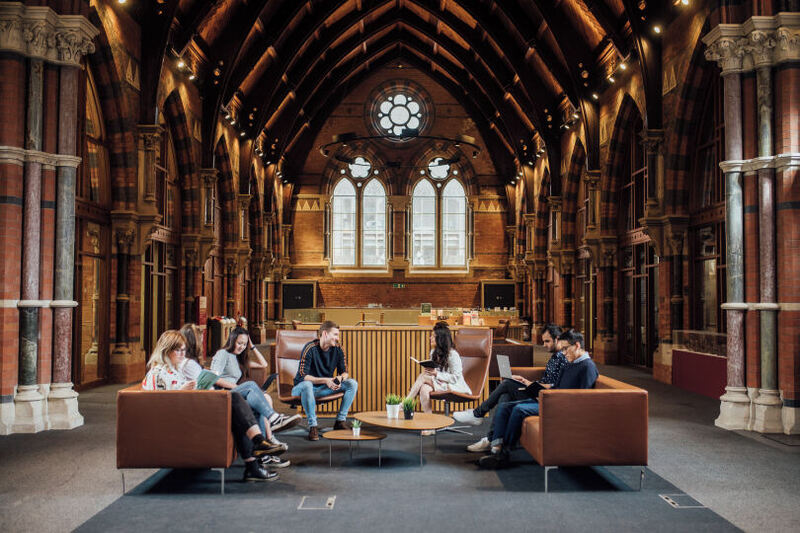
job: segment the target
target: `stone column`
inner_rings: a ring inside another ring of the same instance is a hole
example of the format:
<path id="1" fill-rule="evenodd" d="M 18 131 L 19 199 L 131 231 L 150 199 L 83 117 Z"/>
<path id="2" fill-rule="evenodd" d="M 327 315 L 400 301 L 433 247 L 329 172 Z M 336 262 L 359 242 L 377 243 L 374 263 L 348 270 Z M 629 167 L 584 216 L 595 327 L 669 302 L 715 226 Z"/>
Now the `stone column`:
<path id="1" fill-rule="evenodd" d="M 727 302 L 721 306 L 726 310 L 727 328 L 727 381 L 726 392 L 721 398 L 720 414 L 714 423 L 719 427 L 730 429 L 747 429 L 749 420 L 749 399 L 745 385 L 744 332 L 744 315 L 748 305 L 744 301 L 743 230 L 742 158 L 743 153 L 741 80 L 743 45 L 738 26 L 732 34 L 726 34 L 726 26 L 716 26 L 703 40 L 709 46 L 705 54 L 707 59 L 716 61 L 721 65 L 724 87 L 724 101 L 726 160 L 720 165 L 725 175 L 726 189 L 726 264 Z"/>
<path id="2" fill-rule="evenodd" d="M 39 298 L 42 177 L 42 165 L 40 161 L 29 160 L 25 162 L 23 179 L 24 201 L 22 228 L 22 269 L 21 300 L 17 303 L 20 310 L 20 339 L 19 378 L 17 392 L 14 398 L 15 406 L 15 420 L 13 432 L 18 433 L 31 433 L 49 429 L 45 413 L 46 403 L 39 389 L 37 374 L 38 358 L 39 312 L 42 303 Z M 41 151 L 42 144 L 43 78 L 43 62 L 40 58 L 29 60 L 25 146 L 26 150 Z"/>
<path id="3" fill-rule="evenodd" d="M 783 430 L 781 418 L 782 402 L 778 388 L 777 363 L 777 310 L 776 287 L 775 184 L 775 170 L 771 162 L 773 154 L 772 132 L 773 128 L 772 51 L 776 44 L 774 34 L 756 30 L 749 35 L 749 42 L 756 69 L 757 83 L 758 125 L 758 157 L 766 162 L 758 169 L 759 211 L 759 236 L 760 302 L 754 306 L 760 313 L 761 388 L 754 402 L 752 429 L 764 433 L 777 433 Z"/>
<path id="4" fill-rule="evenodd" d="M 48 401 L 52 429 L 70 429 L 83 424 L 83 417 L 78 413 L 77 393 L 72 389 L 71 372 L 73 309 L 78 304 L 74 300 L 75 204 L 76 168 L 60 166 L 57 170 L 56 209 L 56 234 L 54 300 L 51 305 L 54 309 L 54 337 L 53 383 Z M 77 154 L 78 85 L 81 81 L 79 68 L 75 66 L 62 66 L 59 78 L 59 103 L 58 150 L 60 154 L 73 155 Z"/>
<path id="5" fill-rule="evenodd" d="M 184 301 L 184 309 L 185 321 L 192 323 L 196 322 L 196 311 L 194 306 L 195 298 L 199 293 L 196 289 L 195 281 L 197 276 L 199 257 L 197 248 L 184 248 L 184 288 L 185 292 Z"/>
<path id="6" fill-rule="evenodd" d="M 237 280 L 237 270 L 236 259 L 232 257 L 226 257 L 225 260 L 226 286 L 226 317 L 233 317 L 235 310 L 235 288 Z"/>

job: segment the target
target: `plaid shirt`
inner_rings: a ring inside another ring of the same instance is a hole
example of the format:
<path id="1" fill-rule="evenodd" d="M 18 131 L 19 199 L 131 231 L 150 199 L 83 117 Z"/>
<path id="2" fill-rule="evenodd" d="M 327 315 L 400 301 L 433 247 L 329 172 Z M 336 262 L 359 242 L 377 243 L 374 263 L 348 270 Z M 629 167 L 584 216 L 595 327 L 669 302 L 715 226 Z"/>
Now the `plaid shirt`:
<path id="1" fill-rule="evenodd" d="M 560 351 L 554 353 L 547 363 L 542 377 L 540 381 L 541 383 L 552 384 L 556 383 L 561 373 L 568 362 L 564 354 Z"/>

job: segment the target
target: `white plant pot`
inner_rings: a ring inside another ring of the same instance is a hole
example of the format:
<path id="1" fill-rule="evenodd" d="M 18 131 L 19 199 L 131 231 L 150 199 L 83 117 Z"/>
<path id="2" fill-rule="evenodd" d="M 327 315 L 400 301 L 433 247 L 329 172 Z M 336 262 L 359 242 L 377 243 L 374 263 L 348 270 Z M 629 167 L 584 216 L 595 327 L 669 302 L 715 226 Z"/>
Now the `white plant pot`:
<path id="1" fill-rule="evenodd" d="M 387 418 L 391 419 L 394 418 L 399 418 L 400 413 L 402 406 L 401 404 L 392 405 L 386 404 Z"/>
<path id="2" fill-rule="evenodd" d="M 361 427 L 354 427 L 352 428 L 353 436 L 356 437 L 360 436 Z"/>

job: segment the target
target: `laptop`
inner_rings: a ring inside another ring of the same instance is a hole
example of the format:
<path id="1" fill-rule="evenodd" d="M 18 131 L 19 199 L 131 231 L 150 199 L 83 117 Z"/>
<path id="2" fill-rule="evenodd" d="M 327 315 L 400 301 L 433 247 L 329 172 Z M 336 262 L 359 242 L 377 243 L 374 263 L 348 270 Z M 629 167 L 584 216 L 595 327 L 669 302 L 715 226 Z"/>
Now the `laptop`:
<path id="1" fill-rule="evenodd" d="M 510 359 L 508 355 L 497 354 L 496 357 L 500 377 L 504 379 L 508 379 L 520 384 L 524 388 L 525 384 L 519 381 L 512 378 L 512 373 L 510 363 Z"/>

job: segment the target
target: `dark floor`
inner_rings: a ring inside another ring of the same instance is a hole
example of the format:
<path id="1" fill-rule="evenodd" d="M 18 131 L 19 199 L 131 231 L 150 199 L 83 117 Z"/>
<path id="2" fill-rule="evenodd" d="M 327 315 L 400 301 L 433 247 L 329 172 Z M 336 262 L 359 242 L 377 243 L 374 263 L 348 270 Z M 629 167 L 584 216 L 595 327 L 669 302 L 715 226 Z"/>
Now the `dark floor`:
<path id="1" fill-rule="evenodd" d="M 294 466 L 281 472 L 281 482 L 242 484 L 240 464 L 227 471 L 226 495 L 220 498 L 217 472 L 153 471 L 126 471 L 129 493 L 121 497 L 120 474 L 115 470 L 114 393 L 119 387 L 104 387 L 81 394 L 80 407 L 87 424 L 72 431 L 0 437 L 0 530 L 5 531 L 123 530 L 204 529 L 217 525 L 234 530 L 309 528 L 309 517 L 329 531 L 352 529 L 394 531 L 450 527 L 468 531 L 559 529 L 574 530 L 699 530 L 800 531 L 800 447 L 780 444 L 759 435 L 728 432 L 712 426 L 720 402 L 656 382 L 646 373 L 622 367 L 605 367 L 602 372 L 650 390 L 650 464 L 642 492 L 638 492 L 638 469 L 627 467 L 555 470 L 550 473 L 550 494 L 543 494 L 543 471 L 522 449 L 515 453 L 520 467 L 498 472 L 479 471 L 472 462 L 476 457 L 461 450 L 471 439 L 451 434 L 439 435 L 436 449 L 432 438 L 425 439 L 425 467 L 419 468 L 417 436 L 393 433 L 383 442 L 384 468 L 377 469 L 375 444 L 363 444 L 350 463 L 346 443 L 334 444 L 334 468 L 329 470 L 327 442 L 311 443 L 298 436 L 286 436 Z M 297 509 L 306 495 L 304 507 L 324 507 L 329 497 L 336 496 L 332 510 Z M 682 506 L 708 506 L 704 508 L 673 508 L 660 497 L 670 494 Z"/>

